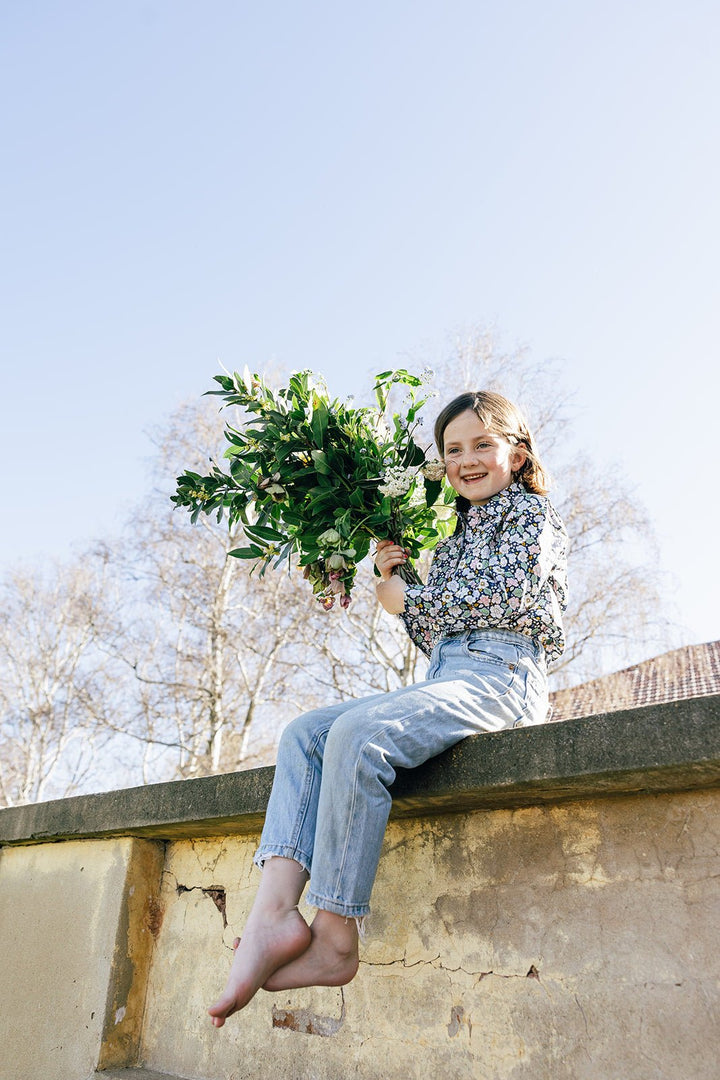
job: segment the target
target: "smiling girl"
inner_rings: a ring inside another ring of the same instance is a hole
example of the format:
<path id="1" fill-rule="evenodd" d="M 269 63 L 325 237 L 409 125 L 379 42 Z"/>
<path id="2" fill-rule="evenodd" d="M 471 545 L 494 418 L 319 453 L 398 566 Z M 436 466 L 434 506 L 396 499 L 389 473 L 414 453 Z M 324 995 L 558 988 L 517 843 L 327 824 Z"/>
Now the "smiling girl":
<path id="1" fill-rule="evenodd" d="M 498 394 L 485 391 L 458 396 L 439 414 L 434 437 L 450 483 L 456 493 L 457 527 L 453 536 L 437 545 L 426 586 L 409 586 L 394 571 L 408 558 L 404 548 L 385 539 L 376 546 L 377 598 L 388 612 L 399 615 L 413 641 L 431 659 L 425 680 L 389 693 L 327 706 L 299 716 L 286 727 L 279 746 L 276 773 L 256 862 L 262 869 L 261 881 L 222 996 L 209 1010 L 214 1026 L 221 1027 L 228 1016 L 244 1007 L 261 987 L 271 992 L 312 985 L 337 986 L 351 981 L 358 968 L 358 927 L 366 917 L 391 802 L 389 790 L 398 767 L 413 768 L 470 735 L 541 723 L 548 717 L 547 661 L 560 657 L 564 644 L 561 616 L 566 604 L 566 534 L 560 518 L 546 496 L 546 478 L 524 418 L 515 405 Z M 309 879 L 308 902 L 319 910 L 309 926 L 296 907 Z"/>

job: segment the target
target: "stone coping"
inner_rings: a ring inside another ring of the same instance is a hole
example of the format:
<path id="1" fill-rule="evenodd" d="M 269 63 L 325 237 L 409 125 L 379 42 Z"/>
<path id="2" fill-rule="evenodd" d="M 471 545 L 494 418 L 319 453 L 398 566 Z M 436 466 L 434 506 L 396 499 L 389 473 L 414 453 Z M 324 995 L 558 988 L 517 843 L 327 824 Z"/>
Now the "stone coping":
<path id="1" fill-rule="evenodd" d="M 651 706 L 535 727 L 471 737 L 415 770 L 400 770 L 393 786 L 393 816 L 427 816 L 474 809 L 512 808 L 590 797 L 680 791 L 720 786 L 720 694 L 657 706 Z M 0 810 L 0 845 L 27 844 L 73 839 L 134 836 L 163 840 L 179 838 L 254 833 L 261 827 L 274 772 L 273 766 L 246 771 L 63 799 Z"/>

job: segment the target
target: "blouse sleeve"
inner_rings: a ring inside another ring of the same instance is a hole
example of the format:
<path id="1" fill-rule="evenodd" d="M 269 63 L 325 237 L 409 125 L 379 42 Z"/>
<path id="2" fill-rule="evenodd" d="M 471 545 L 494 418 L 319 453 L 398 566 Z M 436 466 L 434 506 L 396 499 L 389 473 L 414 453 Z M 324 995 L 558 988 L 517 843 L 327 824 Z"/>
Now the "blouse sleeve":
<path id="1" fill-rule="evenodd" d="M 410 604 L 408 598 L 409 594 L 422 594 L 427 590 L 434 589 L 442 558 L 440 554 L 447 541 L 438 545 L 435 551 L 428 575 L 427 586 L 407 586 L 405 593 L 405 610 L 398 616 L 404 625 L 407 632 L 414 644 L 429 657 L 432 651 L 435 634 L 434 622 L 429 613 L 422 604 Z"/>

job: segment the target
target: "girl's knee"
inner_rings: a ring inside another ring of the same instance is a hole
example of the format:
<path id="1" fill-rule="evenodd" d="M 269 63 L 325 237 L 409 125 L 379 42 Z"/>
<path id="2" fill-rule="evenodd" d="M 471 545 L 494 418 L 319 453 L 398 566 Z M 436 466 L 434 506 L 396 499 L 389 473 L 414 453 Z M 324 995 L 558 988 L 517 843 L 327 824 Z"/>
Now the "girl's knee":
<path id="1" fill-rule="evenodd" d="M 280 737 L 278 753 L 282 753 L 284 749 L 298 745 L 308 747 L 322 737 L 327 725 L 323 723 L 322 718 L 319 714 L 322 710 L 314 710 L 295 717 L 284 729 Z"/>
<path id="2" fill-rule="evenodd" d="M 298 744 L 304 747 L 310 747 L 323 742 L 327 733 L 337 721 L 338 714 L 347 709 L 347 704 L 341 703 L 310 710 L 297 716 L 286 726 L 281 735 L 280 746 Z"/>
<path id="3" fill-rule="evenodd" d="M 360 754 L 367 753 L 369 746 L 376 746 L 380 740 L 377 722 L 373 717 L 371 711 L 367 710 L 355 709 L 338 718 L 328 733 L 325 750 L 326 757 L 335 757 L 341 760 L 345 758 L 349 761 L 355 761 Z"/>

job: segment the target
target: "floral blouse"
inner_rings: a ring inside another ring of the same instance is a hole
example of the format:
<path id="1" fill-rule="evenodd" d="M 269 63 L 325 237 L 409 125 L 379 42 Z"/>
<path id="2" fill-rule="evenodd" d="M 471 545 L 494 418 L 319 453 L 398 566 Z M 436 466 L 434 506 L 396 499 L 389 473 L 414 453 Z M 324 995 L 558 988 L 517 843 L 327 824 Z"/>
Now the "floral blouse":
<path id="1" fill-rule="evenodd" d="M 442 635 L 474 629 L 506 630 L 527 636 L 544 647 L 548 660 L 559 658 L 564 648 L 562 615 L 567 603 L 567 577 L 566 570 L 567 536 L 561 518 L 546 497 L 528 493 L 520 483 L 513 483 L 481 506 L 472 506 L 461 516 L 458 532 L 437 544 L 426 586 L 406 586 L 405 608 L 400 616 L 413 642 L 428 655 Z"/>

